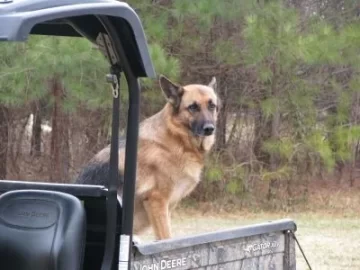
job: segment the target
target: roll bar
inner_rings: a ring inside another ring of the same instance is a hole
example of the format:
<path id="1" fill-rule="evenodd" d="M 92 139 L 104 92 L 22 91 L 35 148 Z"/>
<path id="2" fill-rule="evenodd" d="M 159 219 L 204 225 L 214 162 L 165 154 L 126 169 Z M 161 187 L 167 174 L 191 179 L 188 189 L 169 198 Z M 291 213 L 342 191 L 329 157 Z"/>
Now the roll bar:
<path id="1" fill-rule="evenodd" d="M 130 251 L 132 240 L 132 234 L 136 173 L 139 120 L 139 111 L 140 89 L 138 78 L 143 77 L 155 78 L 155 71 L 149 53 L 146 39 L 142 24 L 136 13 L 128 4 L 112 0 L 1 0 L 0 5 L 0 41 L 26 41 L 29 35 L 40 35 L 82 37 L 97 45 L 108 60 L 110 65 L 110 72 L 107 76 L 107 80 L 112 84 L 113 90 L 112 130 L 111 139 L 110 164 L 110 175 L 107 185 L 107 224 L 105 249 L 102 270 L 111 269 L 116 238 L 117 200 L 117 192 L 119 183 L 118 158 L 120 89 L 119 89 L 121 73 L 125 75 L 128 85 L 129 96 L 128 123 L 126 138 L 126 146 L 124 180 L 124 184 L 122 200 L 122 227 L 120 239 L 120 256 L 119 269 L 130 269 Z"/>

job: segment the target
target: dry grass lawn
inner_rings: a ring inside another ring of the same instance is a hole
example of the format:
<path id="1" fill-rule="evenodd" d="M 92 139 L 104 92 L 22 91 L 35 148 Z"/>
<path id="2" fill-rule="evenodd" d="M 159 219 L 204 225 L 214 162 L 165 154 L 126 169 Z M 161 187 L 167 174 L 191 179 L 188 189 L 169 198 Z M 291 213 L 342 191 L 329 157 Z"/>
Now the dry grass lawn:
<path id="1" fill-rule="evenodd" d="M 173 215 L 173 232 L 175 236 L 188 235 L 218 230 L 224 229 L 271 220 L 285 218 L 290 218 L 296 221 L 298 227 L 297 236 L 314 270 L 335 270 L 360 269 L 360 215 L 345 213 L 321 213 L 317 212 L 287 213 L 253 213 L 241 212 L 229 214 L 230 213 L 213 213 L 209 212 L 204 214 L 192 209 L 187 208 L 179 210 Z M 302 256 L 299 249 L 297 249 L 297 269 L 308 269 Z M 143 241 L 150 241 L 154 238 L 150 231 L 148 234 L 142 237 Z"/>

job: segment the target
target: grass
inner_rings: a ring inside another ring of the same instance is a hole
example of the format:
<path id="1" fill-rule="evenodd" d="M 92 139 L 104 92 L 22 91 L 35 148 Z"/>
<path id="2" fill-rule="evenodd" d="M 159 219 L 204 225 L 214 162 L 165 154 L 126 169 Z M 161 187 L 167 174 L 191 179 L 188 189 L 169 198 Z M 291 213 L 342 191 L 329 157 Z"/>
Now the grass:
<path id="1" fill-rule="evenodd" d="M 360 214 L 341 212 L 338 213 L 320 212 L 280 213 L 274 213 L 260 212 L 254 213 L 241 211 L 234 213 L 215 213 L 210 211 L 204 214 L 199 211 L 192 208 L 183 208 L 176 211 L 173 215 L 173 232 L 174 236 L 182 236 L 236 227 L 249 224 L 271 220 L 285 218 L 292 218 L 297 223 L 298 229 L 296 235 L 311 265 L 313 270 L 333 270 L 360 269 L 360 256 L 359 252 L 360 248 Z M 297 269 L 308 269 L 299 249 L 297 247 Z M 145 241 L 151 241 L 153 238 L 152 231 L 141 237 Z"/>

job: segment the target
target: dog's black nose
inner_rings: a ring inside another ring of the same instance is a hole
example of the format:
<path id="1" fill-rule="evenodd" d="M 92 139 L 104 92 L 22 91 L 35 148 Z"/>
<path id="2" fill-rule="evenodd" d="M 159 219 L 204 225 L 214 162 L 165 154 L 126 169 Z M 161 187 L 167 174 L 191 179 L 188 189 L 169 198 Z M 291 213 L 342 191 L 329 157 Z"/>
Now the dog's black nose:
<path id="1" fill-rule="evenodd" d="M 214 125 L 210 123 L 206 123 L 208 124 L 205 124 L 203 128 L 204 134 L 205 136 L 209 136 L 212 135 L 215 129 Z"/>

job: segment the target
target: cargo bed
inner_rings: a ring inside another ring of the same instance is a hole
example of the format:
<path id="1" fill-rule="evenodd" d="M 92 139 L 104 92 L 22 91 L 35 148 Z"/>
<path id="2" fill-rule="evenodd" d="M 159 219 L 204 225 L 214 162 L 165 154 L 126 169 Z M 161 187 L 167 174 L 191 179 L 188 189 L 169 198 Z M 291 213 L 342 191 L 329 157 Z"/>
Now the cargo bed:
<path id="1" fill-rule="evenodd" d="M 291 270 L 296 269 L 295 252 L 295 242 L 291 233 L 296 231 L 296 225 L 290 218 L 281 220 L 258 224 L 245 226 L 229 230 L 225 230 L 191 236 L 176 238 L 136 245 L 133 250 L 132 267 L 133 270 L 194 269 L 199 269 L 248 270 L 267 269 L 278 270 L 287 269 Z"/>

